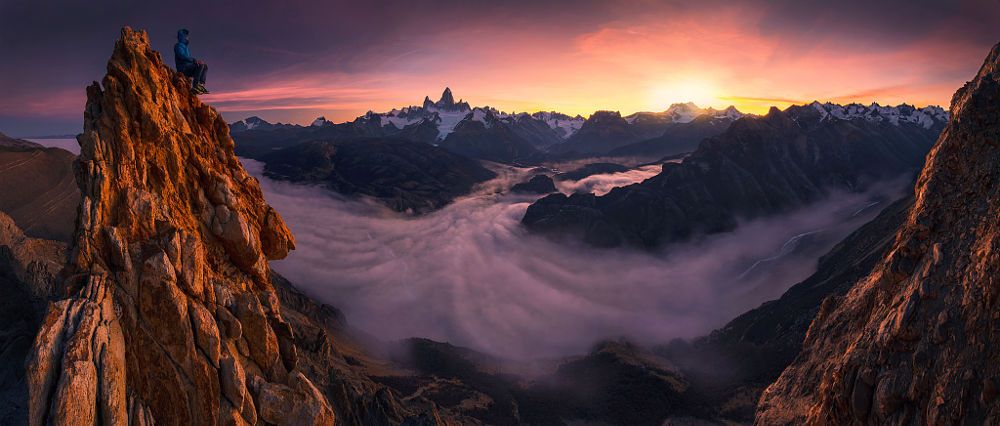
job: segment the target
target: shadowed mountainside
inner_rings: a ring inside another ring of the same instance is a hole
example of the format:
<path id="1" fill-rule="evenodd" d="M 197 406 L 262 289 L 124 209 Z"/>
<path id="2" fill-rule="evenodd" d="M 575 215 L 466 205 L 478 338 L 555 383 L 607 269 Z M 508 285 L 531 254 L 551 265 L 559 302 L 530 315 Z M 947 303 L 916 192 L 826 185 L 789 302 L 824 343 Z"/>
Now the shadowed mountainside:
<path id="1" fill-rule="evenodd" d="M 596 246 L 612 247 L 625 244 L 653 248 L 699 235 L 733 230 L 738 219 L 751 219 L 791 210 L 824 199 L 831 190 L 861 191 L 879 180 L 894 178 L 917 170 L 940 129 L 909 123 L 892 124 L 882 121 L 828 119 L 810 105 L 780 111 L 774 108 L 764 117 L 745 117 L 737 121 L 723 134 L 703 141 L 697 150 L 680 163 L 667 163 L 660 174 L 641 183 L 615 189 L 603 196 L 588 194 L 553 194 L 539 200 L 527 209 L 522 222 L 530 231 L 577 237 Z"/>
<path id="2" fill-rule="evenodd" d="M 0 210 L 9 214 L 21 229 L 30 236 L 67 242 L 71 239 L 76 212 L 80 196 L 74 181 L 72 163 L 75 157 L 72 153 L 58 148 L 46 148 L 32 142 L 9 138 L 0 133 Z"/>
<path id="3" fill-rule="evenodd" d="M 495 174 L 483 167 L 476 161 L 427 144 L 399 139 L 381 138 L 377 139 L 360 139 L 337 142 L 308 142 L 263 156 L 267 177 L 294 182 L 319 184 L 333 191 L 350 196 L 365 195 L 375 198 L 397 211 L 423 213 L 443 207 L 454 199 L 471 191 L 475 184 L 494 178 Z"/>
<path id="4" fill-rule="evenodd" d="M 752 421 L 760 393 L 778 377 L 800 352 L 803 340 L 810 324 L 826 298 L 845 294 L 857 280 L 870 272 L 876 263 L 886 254 L 894 239 L 895 233 L 913 202 L 913 197 L 909 196 L 897 201 L 884 209 L 875 219 L 856 230 L 819 259 L 816 272 L 801 282 L 792 286 L 778 299 L 768 302 L 739 316 L 707 336 L 688 342 L 678 340 L 654 349 L 656 353 L 672 361 L 685 373 L 695 389 L 704 396 L 706 405 L 713 407 L 715 416 L 743 422 Z"/>
<path id="5" fill-rule="evenodd" d="M 0 424 L 28 424 L 28 384 L 24 363 L 32 347 L 32 343 L 41 325 L 47 302 L 60 282 L 59 275 L 65 264 L 68 253 L 66 243 L 28 237 L 24 234 L 9 216 L 0 211 Z"/>
<path id="6" fill-rule="evenodd" d="M 915 187 L 916 198 L 886 255 L 868 276 L 861 278 L 846 295 L 825 301 L 806 335 L 801 354 L 763 394 L 756 420 L 760 424 L 994 424 L 1000 421 L 1000 351 L 1000 337 L 996 326 L 1000 264 L 1000 139 L 1000 44 L 993 48 L 975 78 L 956 92 L 951 105 L 951 119 L 931 153 Z"/>

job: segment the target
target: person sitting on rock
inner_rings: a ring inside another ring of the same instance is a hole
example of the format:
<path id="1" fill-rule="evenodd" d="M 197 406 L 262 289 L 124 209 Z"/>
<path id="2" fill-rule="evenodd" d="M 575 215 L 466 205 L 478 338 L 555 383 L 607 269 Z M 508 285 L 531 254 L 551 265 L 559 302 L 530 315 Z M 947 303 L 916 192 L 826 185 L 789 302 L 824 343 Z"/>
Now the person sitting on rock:
<path id="1" fill-rule="evenodd" d="M 205 94 L 210 93 L 204 86 L 206 79 L 207 69 L 207 65 L 200 60 L 196 59 L 191 56 L 188 48 L 189 37 L 189 31 L 186 29 L 180 29 L 177 33 L 178 42 L 175 44 L 174 49 L 176 69 L 188 77 L 192 78 L 192 88 L 196 93 Z"/>

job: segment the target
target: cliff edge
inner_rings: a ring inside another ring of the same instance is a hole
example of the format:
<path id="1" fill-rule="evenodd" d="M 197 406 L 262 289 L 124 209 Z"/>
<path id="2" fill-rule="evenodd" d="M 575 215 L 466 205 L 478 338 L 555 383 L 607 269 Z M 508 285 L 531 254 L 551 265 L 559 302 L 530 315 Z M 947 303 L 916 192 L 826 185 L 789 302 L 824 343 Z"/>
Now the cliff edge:
<path id="1" fill-rule="evenodd" d="M 884 260 L 843 297 L 826 299 L 807 333 L 801 354 L 762 395 L 756 419 L 757 424 L 995 424 L 1000 422 L 1000 314 L 1000 137 L 1000 44 L 993 48 L 977 75 L 953 96 L 950 121 L 929 155 L 915 188 L 916 200 Z"/>
<path id="2" fill-rule="evenodd" d="M 285 258 L 295 241 L 279 215 L 265 201 L 257 181 L 246 173 L 235 155 L 228 128 L 219 113 L 190 94 L 188 81 L 168 68 L 150 46 L 146 33 L 123 28 L 102 81 L 88 87 L 80 156 L 73 166 L 82 197 L 68 264 L 56 291 L 60 296 L 48 308 L 28 359 L 29 424 L 203 424 L 332 424 L 335 416 L 327 400 L 297 367 L 298 362 L 290 325 L 284 321 L 266 260 Z"/>

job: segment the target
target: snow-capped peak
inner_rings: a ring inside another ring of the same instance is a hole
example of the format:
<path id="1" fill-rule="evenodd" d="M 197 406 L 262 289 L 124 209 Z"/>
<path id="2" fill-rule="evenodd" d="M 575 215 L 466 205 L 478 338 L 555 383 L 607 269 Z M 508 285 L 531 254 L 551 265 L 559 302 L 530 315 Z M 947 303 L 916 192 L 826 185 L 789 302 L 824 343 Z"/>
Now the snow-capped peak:
<path id="1" fill-rule="evenodd" d="M 555 130 L 564 139 L 568 138 L 581 128 L 586 119 L 579 115 L 573 117 L 553 111 L 549 112 L 536 112 L 530 116 L 534 118 L 545 122 L 551 128 Z"/>
<path id="2" fill-rule="evenodd" d="M 677 123 L 688 123 L 703 115 L 709 115 L 717 119 L 728 119 L 735 120 L 745 116 L 742 112 L 738 111 L 734 106 L 730 106 L 722 110 L 717 110 L 713 108 L 702 109 L 693 103 L 690 102 L 686 103 L 677 103 L 673 104 L 666 110 L 662 112 L 638 112 L 624 117 L 629 124 L 635 124 L 644 122 Z"/>
<path id="3" fill-rule="evenodd" d="M 821 103 L 815 101 L 808 105 L 820 114 L 820 121 L 832 119 L 849 120 L 862 119 L 872 122 L 886 122 L 897 126 L 903 123 L 912 123 L 929 129 L 935 125 L 947 122 L 949 115 L 947 111 L 938 106 L 928 106 L 919 109 L 907 104 L 903 104 L 895 106 L 882 106 L 877 103 L 866 105 L 855 103 L 844 105 L 834 104 L 829 102 Z"/>
<path id="4" fill-rule="evenodd" d="M 667 115 L 671 117 L 673 122 L 682 123 L 687 123 L 694 120 L 698 116 L 706 112 L 690 101 L 686 103 L 677 103 L 673 104 L 665 111 Z"/>
<path id="5" fill-rule="evenodd" d="M 332 123 L 328 121 L 325 117 L 326 116 L 321 116 L 317 118 L 309 125 L 312 126 L 317 127 L 329 125 L 332 125 Z"/>
<path id="6" fill-rule="evenodd" d="M 491 112 L 484 108 L 475 107 L 471 114 L 471 120 L 476 121 L 483 123 L 486 128 L 490 128 L 494 125 L 495 118 Z"/>
<path id="7" fill-rule="evenodd" d="M 246 129 L 249 130 L 265 125 L 269 125 L 270 123 L 256 116 L 251 116 L 242 121 L 246 124 Z"/>
<path id="8" fill-rule="evenodd" d="M 722 110 L 716 110 L 713 108 L 708 108 L 704 113 L 710 114 L 717 119 L 727 119 L 736 120 L 743 117 L 745 114 L 741 112 L 732 105 Z"/>

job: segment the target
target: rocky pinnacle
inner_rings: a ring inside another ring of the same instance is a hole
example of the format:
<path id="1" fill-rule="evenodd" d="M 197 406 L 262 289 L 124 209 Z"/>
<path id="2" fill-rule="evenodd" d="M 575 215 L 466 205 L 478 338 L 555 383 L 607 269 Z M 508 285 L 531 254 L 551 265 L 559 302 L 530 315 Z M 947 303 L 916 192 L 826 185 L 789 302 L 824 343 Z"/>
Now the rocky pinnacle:
<path id="1" fill-rule="evenodd" d="M 335 416 L 328 402 L 298 369 L 291 328 L 283 319 L 269 275 L 268 259 L 282 259 L 294 246 L 294 239 L 279 215 L 265 201 L 257 181 L 245 172 L 233 151 L 233 144 L 222 116 L 191 93 L 186 79 L 166 66 L 158 53 L 151 49 L 146 33 L 125 27 L 115 46 L 103 80 L 88 87 L 80 156 L 74 166 L 82 196 L 70 258 L 59 290 L 63 298 L 51 303 L 28 360 L 30 424 L 235 424 L 332 424 Z"/>

